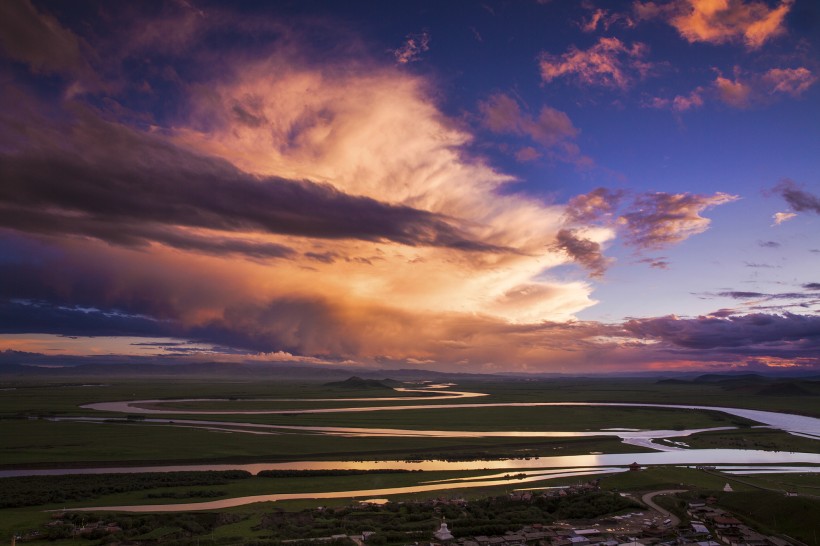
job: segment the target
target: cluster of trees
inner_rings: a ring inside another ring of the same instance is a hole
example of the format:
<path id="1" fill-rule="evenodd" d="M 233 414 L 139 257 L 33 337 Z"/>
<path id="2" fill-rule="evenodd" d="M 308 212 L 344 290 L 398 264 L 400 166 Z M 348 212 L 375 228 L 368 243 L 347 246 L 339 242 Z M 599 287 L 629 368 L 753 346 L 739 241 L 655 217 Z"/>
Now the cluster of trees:
<path id="1" fill-rule="evenodd" d="M 52 504 L 91 499 L 110 494 L 144 490 L 166 487 L 223 485 L 235 480 L 251 478 L 251 474 L 244 471 L 232 470 L 228 471 L 183 472 L 164 472 L 133 474 L 114 474 L 16 477 L 3 479 L 3 486 L 0 490 L 0 508 L 6 508 Z"/>
<path id="2" fill-rule="evenodd" d="M 469 502 L 465 505 L 437 505 L 418 503 L 389 503 L 383 506 L 353 507 L 329 511 L 307 510 L 294 514 L 273 512 L 266 515 L 257 529 L 265 529 L 271 532 L 269 539 L 285 539 L 295 537 L 317 537 L 338 534 L 356 534 L 368 529 L 377 533 L 367 540 L 373 544 L 404 543 L 427 539 L 443 517 L 447 519 L 451 530 L 456 537 L 503 534 L 533 523 L 548 523 L 561 519 L 589 519 L 640 506 L 617 494 L 606 492 L 590 492 L 564 497 L 547 497 L 537 496 L 531 501 L 512 500 L 507 497 L 497 497 Z"/>

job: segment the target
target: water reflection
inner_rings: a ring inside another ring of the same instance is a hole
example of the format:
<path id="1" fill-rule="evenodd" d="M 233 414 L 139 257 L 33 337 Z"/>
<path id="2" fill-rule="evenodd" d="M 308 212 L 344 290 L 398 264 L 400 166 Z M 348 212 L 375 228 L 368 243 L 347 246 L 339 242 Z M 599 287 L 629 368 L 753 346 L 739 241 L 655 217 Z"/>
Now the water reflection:
<path id="1" fill-rule="evenodd" d="M 820 454 L 808 453 L 729 449 L 700 449 L 694 450 L 659 452 L 535 457 L 523 459 L 458 461 L 427 460 L 423 461 L 298 461 L 273 463 L 180 465 L 93 468 L 77 469 L 10 470 L 0 471 L 0 477 L 49 475 L 162 472 L 222 470 L 244 470 L 254 474 L 264 470 L 348 470 L 393 469 L 439 471 L 466 470 L 510 470 L 565 469 L 570 470 L 616 466 L 627 466 L 635 461 L 642 465 L 715 465 L 719 464 L 744 465 L 806 464 L 820 465 Z"/>
<path id="2" fill-rule="evenodd" d="M 143 408 L 139 404 L 153 404 L 196 401 L 201 402 L 225 402 L 225 399 L 181 399 L 179 400 L 152 400 L 109 402 L 84 405 L 83 408 L 106 411 L 151 414 L 232 415 L 300 414 L 422 410 L 427 409 L 459 409 L 505 407 L 547 407 L 556 406 L 613 407 L 636 407 L 682 409 L 714 411 L 745 418 L 766 425 L 813 439 L 820 439 L 820 419 L 806 416 L 758 410 L 724 407 L 673 404 L 580 402 L 547 402 L 436 404 L 349 407 L 343 408 L 325 408 L 278 410 L 194 410 Z M 325 399 L 258 399 L 254 401 L 298 401 L 302 402 L 319 401 L 382 401 L 423 400 L 430 401 L 430 397 L 409 398 L 393 397 L 395 398 Z M 487 396 L 483 393 L 446 391 L 438 390 L 436 399 Z M 382 430 L 387 434 L 396 435 L 395 429 L 359 429 L 339 427 L 326 427 L 324 428 L 343 429 L 350 433 Z M 621 429 L 619 430 L 610 429 L 603 432 L 616 432 L 623 437 L 636 433 Z M 306 430 L 322 430 L 324 427 L 297 427 Z M 412 431 L 418 434 L 424 432 L 442 432 L 440 431 Z M 418 389 L 414 392 L 432 392 L 424 389 Z"/>
<path id="3" fill-rule="evenodd" d="M 73 511 L 106 511 L 129 512 L 171 512 L 213 510 L 228 508 L 261 502 L 267 502 L 285 500 L 306 499 L 348 498 L 410 494 L 434 491 L 507 485 L 536 482 L 562 477 L 584 476 L 595 473 L 611 473 L 627 471 L 622 468 L 603 468 L 586 471 L 570 471 L 545 475 L 540 475 L 504 480 L 495 480 L 473 481 L 458 483 L 445 483 L 365 490 L 301 493 L 286 493 L 240 497 L 207 502 L 158 505 L 120 506 L 108 506 L 71 509 Z"/>

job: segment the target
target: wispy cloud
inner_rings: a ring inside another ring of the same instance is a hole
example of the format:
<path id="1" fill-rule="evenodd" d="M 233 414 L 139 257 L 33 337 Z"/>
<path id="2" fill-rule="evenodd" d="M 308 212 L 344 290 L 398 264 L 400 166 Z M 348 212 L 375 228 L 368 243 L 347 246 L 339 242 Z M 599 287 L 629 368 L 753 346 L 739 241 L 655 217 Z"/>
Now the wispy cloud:
<path id="1" fill-rule="evenodd" d="M 596 32 L 599 28 L 604 31 L 608 31 L 613 26 L 618 25 L 626 27 L 630 27 L 634 26 L 634 21 L 630 15 L 626 13 L 611 12 L 608 10 L 600 8 L 593 8 L 588 18 L 581 22 L 580 26 L 583 31 L 589 33 Z"/>
<path id="2" fill-rule="evenodd" d="M 429 51 L 431 39 L 429 32 L 424 31 L 417 34 L 411 34 L 407 36 L 404 43 L 398 48 L 391 51 L 399 64 L 405 64 L 421 60 L 423 53 Z"/>
<path id="3" fill-rule="evenodd" d="M 697 87 L 687 95 L 677 95 L 671 99 L 658 97 L 654 97 L 648 102 L 648 106 L 659 109 L 669 109 L 678 112 L 683 112 L 704 106 L 704 87 Z"/>
<path id="4" fill-rule="evenodd" d="M 567 52 L 560 55 L 542 53 L 538 60 L 543 81 L 550 82 L 559 78 L 567 78 L 582 86 L 595 86 L 626 89 L 637 79 L 645 77 L 652 68 L 652 64 L 644 59 L 648 56 L 648 48 L 644 43 L 636 42 L 628 46 L 616 38 L 602 37 L 597 43 L 586 50 L 581 50 L 572 45 Z"/>
<path id="5" fill-rule="evenodd" d="M 737 200 L 737 196 L 721 193 L 710 195 L 659 193 L 642 194 L 635 201 L 632 210 L 619 217 L 627 232 L 628 243 L 642 249 L 656 249 L 681 242 L 692 236 L 704 232 L 708 227 L 711 221 L 700 214 L 710 208 Z"/>
<path id="6" fill-rule="evenodd" d="M 777 212 L 772 216 L 773 220 L 773 227 L 781 224 L 796 217 L 798 215 L 792 212 Z"/>
<path id="7" fill-rule="evenodd" d="M 793 97 L 798 97 L 808 90 L 818 79 L 807 67 L 799 67 L 797 68 L 773 68 L 769 70 L 762 76 L 762 80 L 770 87 L 770 93 L 780 93 L 787 94 Z"/>
<path id="8" fill-rule="evenodd" d="M 537 116 L 524 112 L 515 98 L 503 93 L 496 93 L 478 105 L 482 125 L 494 133 L 526 136 L 541 148 L 550 151 L 551 156 L 565 161 L 587 165 L 591 164 L 592 160 L 581 155 L 578 147 L 574 142 L 579 132 L 566 113 L 545 105 L 540 110 Z M 519 160 L 527 161 L 535 159 L 541 155 L 531 147 L 525 147 L 516 152 Z"/>

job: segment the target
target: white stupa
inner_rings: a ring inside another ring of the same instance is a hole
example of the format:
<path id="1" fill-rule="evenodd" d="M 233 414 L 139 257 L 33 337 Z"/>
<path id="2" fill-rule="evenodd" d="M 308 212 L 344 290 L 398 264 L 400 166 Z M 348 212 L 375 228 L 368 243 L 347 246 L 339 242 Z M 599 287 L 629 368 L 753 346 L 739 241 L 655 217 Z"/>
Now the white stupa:
<path id="1" fill-rule="evenodd" d="M 454 537 L 449 530 L 447 525 L 445 521 L 442 521 L 441 525 L 439 530 L 434 533 L 435 538 L 440 541 L 444 541 L 453 540 Z"/>

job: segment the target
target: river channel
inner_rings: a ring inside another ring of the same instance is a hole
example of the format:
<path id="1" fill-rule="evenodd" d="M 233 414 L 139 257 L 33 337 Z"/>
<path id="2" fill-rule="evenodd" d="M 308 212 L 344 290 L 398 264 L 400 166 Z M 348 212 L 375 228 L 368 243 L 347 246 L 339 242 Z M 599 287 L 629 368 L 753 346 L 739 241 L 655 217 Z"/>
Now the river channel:
<path id="1" fill-rule="evenodd" d="M 143 422 L 151 425 L 208 427 L 235 432 L 272 434 L 288 432 L 358 436 L 509 437 L 542 437 L 619 436 L 622 440 L 656 450 L 648 453 L 599 454 L 495 460 L 450 461 L 438 460 L 370 461 L 298 461 L 273 463 L 180 465 L 0 471 L 0 478 L 19 476 L 224 470 L 244 470 L 254 474 L 264 470 L 328 470 L 389 469 L 438 471 L 515 471 L 515 477 L 484 476 L 418 484 L 413 486 L 369 490 L 283 493 L 226 499 L 206 502 L 156 505 L 96 507 L 84 509 L 141 512 L 221 509 L 258 502 L 297 499 L 374 497 L 496 485 L 517 485 L 564 477 L 621 472 L 633 461 L 643 465 L 733 465 L 727 471 L 753 473 L 757 464 L 764 472 L 820 472 L 820 454 L 729 449 L 684 449 L 651 443 L 652 439 L 678 437 L 708 430 L 722 430 L 726 428 L 679 430 L 643 430 L 612 428 L 596 431 L 496 431 L 420 430 L 350 427 L 318 427 L 151 417 Z M 721 412 L 755 421 L 765 426 L 820 441 L 820 419 L 790 414 L 737 408 L 672 404 L 566 402 L 431 404 L 285 410 L 190 410 L 156 407 L 160 405 L 177 402 L 231 402 L 224 399 L 161 400 L 141 400 L 87 404 L 84 408 L 110 412 L 153 414 L 241 415 L 394 411 L 410 411 L 430 409 L 462 409 L 496 407 L 583 406 L 611 406 L 684 409 Z M 392 398 L 384 397 L 365 399 L 265 399 L 270 402 L 350 401 L 366 402 L 417 400 L 430 401 L 459 398 L 477 398 L 486 394 L 440 390 L 431 396 L 429 390 L 416 390 L 428 396 Z M 111 422 L 109 417 L 62 417 L 57 420 Z"/>

